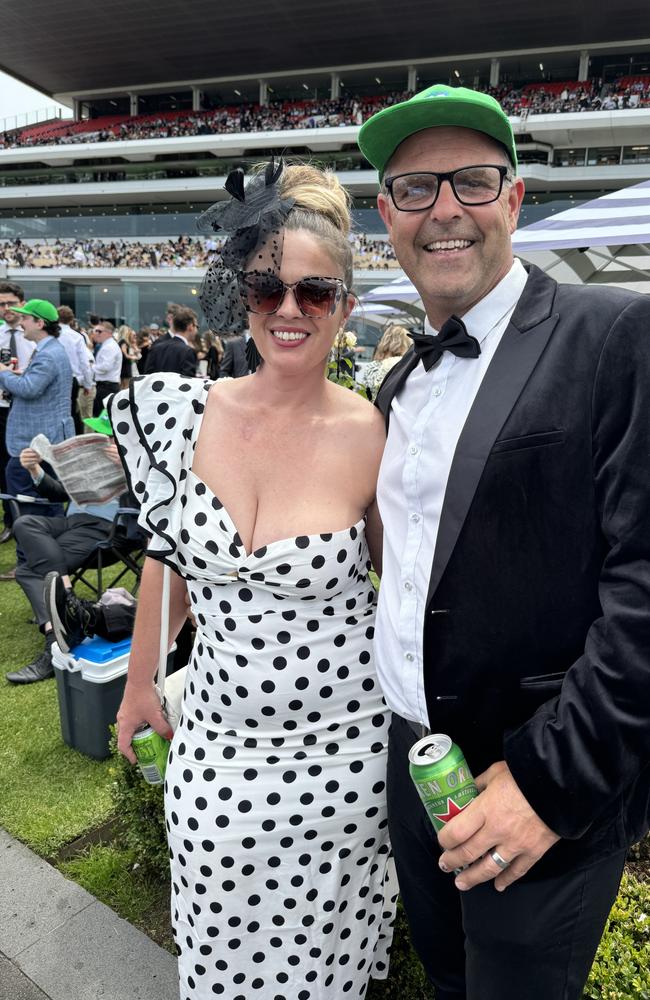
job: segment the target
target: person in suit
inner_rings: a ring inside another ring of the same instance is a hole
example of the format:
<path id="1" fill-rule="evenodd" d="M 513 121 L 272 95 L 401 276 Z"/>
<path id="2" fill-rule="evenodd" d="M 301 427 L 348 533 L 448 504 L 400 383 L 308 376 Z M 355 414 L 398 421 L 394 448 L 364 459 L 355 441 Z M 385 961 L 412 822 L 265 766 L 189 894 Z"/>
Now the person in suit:
<path id="1" fill-rule="evenodd" d="M 384 526 L 383 572 L 376 633 L 377 672 L 393 716 L 388 759 L 389 825 L 399 882 L 416 949 L 441 1000 L 578 1000 L 620 882 L 626 848 L 647 832 L 650 795 L 650 601 L 648 451 L 650 416 L 650 303 L 646 297 L 608 288 L 565 286 L 513 259 L 511 242 L 524 192 L 510 123 L 495 100 L 467 89 L 437 85 L 370 118 L 360 131 L 360 148 L 381 174 L 378 205 L 400 264 L 420 293 L 426 312 L 425 332 L 383 382 L 377 401 L 389 424 L 377 495 Z M 447 733 L 463 750 L 480 792 L 436 834 L 408 775 L 408 753 L 416 741 L 429 733 Z"/>
<path id="2" fill-rule="evenodd" d="M 20 314 L 24 338 L 35 345 L 35 350 L 26 368 L 20 373 L 14 373 L 9 366 L 0 364 L 0 388 L 11 394 L 12 402 L 7 421 L 6 444 L 10 456 L 5 473 L 7 493 L 37 496 L 30 474 L 20 465 L 19 456 L 22 449 L 28 447 L 35 434 L 44 434 L 53 445 L 75 434 L 70 405 L 73 374 L 65 349 L 59 342 L 59 319 L 56 307 L 46 300 L 32 299 L 22 306 L 12 306 L 12 312 Z M 51 510 L 52 514 L 62 513 L 62 508 L 56 504 Z"/>
<path id="3" fill-rule="evenodd" d="M 160 338 L 152 348 L 147 359 L 146 374 L 161 372 L 175 372 L 185 376 L 192 377 L 196 375 L 197 367 L 197 356 L 191 344 L 194 340 L 198 329 L 196 313 L 192 309 L 178 307 L 172 314 L 172 322 L 171 335 L 168 339 Z"/>
<path id="4" fill-rule="evenodd" d="M 12 306 L 24 305 L 25 295 L 21 286 L 8 282 L 0 282 L 0 360 L 12 364 L 12 358 L 18 370 L 23 370 L 27 365 L 36 345 L 25 340 L 20 322 L 21 316 L 12 312 Z M 5 469 L 10 457 L 6 447 L 6 428 L 11 402 L 10 394 L 0 391 L 0 492 L 6 493 Z M 0 543 L 8 542 L 12 535 L 11 526 L 13 518 L 9 504 L 3 501 L 4 526 L 0 533 Z"/>
<path id="5" fill-rule="evenodd" d="M 246 341 L 244 336 L 227 333 L 220 334 L 223 345 L 223 356 L 219 367 L 218 378 L 239 378 L 249 374 L 249 367 L 246 354 Z"/>

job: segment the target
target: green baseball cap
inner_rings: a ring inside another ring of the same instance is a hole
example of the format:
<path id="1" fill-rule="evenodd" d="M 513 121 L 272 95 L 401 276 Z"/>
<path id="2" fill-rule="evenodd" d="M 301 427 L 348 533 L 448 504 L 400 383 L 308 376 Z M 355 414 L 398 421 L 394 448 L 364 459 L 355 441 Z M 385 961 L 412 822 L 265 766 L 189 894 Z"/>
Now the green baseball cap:
<path id="1" fill-rule="evenodd" d="M 31 299 L 26 302 L 24 306 L 11 306 L 11 312 L 14 313 L 30 315 L 36 318 L 47 321 L 58 322 L 59 318 L 57 308 L 50 302 L 46 300 L 36 299 Z"/>
<path id="2" fill-rule="evenodd" d="M 111 423 L 105 408 L 98 417 L 84 418 L 83 423 L 96 432 L 111 436 L 113 433 Z"/>
<path id="3" fill-rule="evenodd" d="M 497 101 L 490 95 L 466 88 L 435 84 L 405 101 L 386 108 L 376 113 L 362 125 L 357 142 L 363 154 L 377 169 L 381 178 L 388 162 L 399 145 L 412 134 L 432 127 L 445 126 L 463 127 L 484 133 L 503 145 L 513 165 L 517 166 L 515 141 L 509 119 Z"/>

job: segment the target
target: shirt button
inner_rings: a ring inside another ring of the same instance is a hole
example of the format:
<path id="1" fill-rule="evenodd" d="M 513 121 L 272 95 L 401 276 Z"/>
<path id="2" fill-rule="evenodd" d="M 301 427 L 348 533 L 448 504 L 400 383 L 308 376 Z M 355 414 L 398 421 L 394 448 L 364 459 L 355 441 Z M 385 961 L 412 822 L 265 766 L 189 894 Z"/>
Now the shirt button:
<path id="1" fill-rule="evenodd" d="M 433 395 L 437 397 L 441 395 L 442 391 L 443 390 L 439 387 L 435 387 L 433 390 Z"/>
<path id="2" fill-rule="evenodd" d="M 410 662 L 411 662 L 414 660 L 414 656 L 412 653 L 409 653 L 405 654 L 405 659 Z"/>
<path id="3" fill-rule="evenodd" d="M 409 452 L 411 455 L 415 455 L 418 453 L 418 449 L 416 445 L 411 445 L 409 448 Z"/>
<path id="4" fill-rule="evenodd" d="M 413 512 L 410 516 L 410 520 L 415 523 L 419 522 L 420 518 L 418 514 Z"/>
<path id="5" fill-rule="evenodd" d="M 411 591 L 412 589 L 412 584 L 408 581 L 404 583 L 404 589 L 408 591 Z"/>

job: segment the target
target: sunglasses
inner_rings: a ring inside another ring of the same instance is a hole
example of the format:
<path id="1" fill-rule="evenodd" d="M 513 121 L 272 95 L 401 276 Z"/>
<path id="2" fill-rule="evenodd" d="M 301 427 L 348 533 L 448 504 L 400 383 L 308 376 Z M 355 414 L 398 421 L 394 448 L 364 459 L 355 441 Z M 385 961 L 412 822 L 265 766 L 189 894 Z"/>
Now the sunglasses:
<path id="1" fill-rule="evenodd" d="M 342 296 L 348 292 L 342 279 L 329 277 L 311 276 L 305 277 L 293 283 L 285 283 L 275 275 L 261 272 L 251 271 L 239 273 L 238 279 L 240 294 L 245 308 L 248 312 L 265 315 L 273 315 L 280 307 L 288 290 L 291 290 L 302 315 L 318 319 L 333 315 Z"/>

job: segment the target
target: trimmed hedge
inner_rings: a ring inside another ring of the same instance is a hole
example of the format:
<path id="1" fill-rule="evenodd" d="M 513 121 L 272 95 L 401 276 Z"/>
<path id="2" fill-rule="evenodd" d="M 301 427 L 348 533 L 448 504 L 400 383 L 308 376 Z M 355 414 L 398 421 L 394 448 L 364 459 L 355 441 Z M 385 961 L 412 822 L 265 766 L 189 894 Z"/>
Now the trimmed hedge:
<path id="1" fill-rule="evenodd" d="M 584 993 L 584 1000 L 650 1000 L 650 883 L 639 881 L 627 873 L 623 879 L 618 897 L 612 911 Z M 121 820 L 121 840 L 144 870 L 159 879 L 169 880 L 169 873 L 161 787 L 149 785 L 141 779 L 138 771 L 116 752 L 114 747 L 114 774 L 113 795 L 117 814 Z M 406 918 L 398 907 L 389 976 L 385 981 L 372 980 L 367 993 L 368 1000 L 431 1000 L 432 992 L 410 943 Z M 646 860 L 650 855 L 650 839 L 646 839 L 631 852 L 636 860 Z"/>

